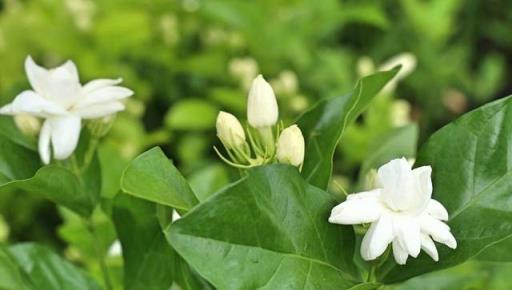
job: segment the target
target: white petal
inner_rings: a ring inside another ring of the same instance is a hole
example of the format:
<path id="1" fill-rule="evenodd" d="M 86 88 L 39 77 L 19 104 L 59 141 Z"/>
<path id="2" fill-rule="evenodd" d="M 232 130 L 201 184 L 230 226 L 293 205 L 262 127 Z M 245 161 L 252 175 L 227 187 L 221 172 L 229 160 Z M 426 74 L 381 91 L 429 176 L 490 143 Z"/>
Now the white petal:
<path id="1" fill-rule="evenodd" d="M 46 90 L 46 85 L 48 81 L 50 74 L 48 70 L 42 67 L 37 65 L 31 57 L 32 56 L 27 56 L 25 63 L 25 70 L 29 81 L 33 89 L 39 94 L 43 95 Z"/>
<path id="2" fill-rule="evenodd" d="M 86 107 L 84 108 L 75 110 L 74 113 L 80 116 L 85 119 L 94 119 L 103 117 L 108 116 L 120 111 L 123 111 L 125 108 L 124 104 L 120 102 L 111 102 L 107 103 L 103 103 Z"/>
<path id="3" fill-rule="evenodd" d="M 38 148 L 41 159 L 42 160 L 44 164 L 49 164 L 51 156 L 50 155 L 50 146 L 51 128 L 52 130 L 50 121 L 46 120 L 43 124 L 42 128 L 40 132 L 39 139 Z"/>
<path id="4" fill-rule="evenodd" d="M 386 249 L 388 245 L 393 239 L 393 223 L 390 217 L 386 215 L 382 215 L 376 222 L 372 223 L 371 227 L 365 235 L 362 242 L 361 247 L 361 255 L 364 260 L 374 260 L 383 253 Z"/>
<path id="5" fill-rule="evenodd" d="M 430 199 L 426 210 L 428 214 L 435 218 L 440 220 L 447 221 L 448 219 L 448 213 L 444 206 L 439 202 L 433 199 Z"/>
<path id="6" fill-rule="evenodd" d="M 433 260 L 437 262 L 439 260 L 437 248 L 432 240 L 429 236 L 425 234 L 421 234 L 421 247 Z"/>
<path id="7" fill-rule="evenodd" d="M 79 82 L 73 80 L 50 77 L 48 82 L 46 85 L 46 89 L 44 97 L 49 99 L 62 106 L 66 108 L 69 108 L 79 100 L 81 96 L 81 86 Z"/>
<path id="8" fill-rule="evenodd" d="M 73 61 L 69 60 L 62 65 L 49 71 L 50 73 L 52 78 L 62 80 L 68 80 L 77 83 L 79 82 L 79 75 L 76 66 Z"/>
<path id="9" fill-rule="evenodd" d="M 1 109 L 0 113 L 5 114 L 18 114 L 23 113 L 39 117 L 48 117 L 52 115 L 62 115 L 67 114 L 66 110 L 58 105 L 44 98 L 35 92 L 27 90 L 21 93 L 14 99 L 12 103 L 5 106 Z"/>
<path id="10" fill-rule="evenodd" d="M 424 166 L 413 169 L 412 172 L 415 177 L 416 181 L 416 190 L 418 197 L 415 205 L 414 206 L 414 210 L 418 213 L 423 212 L 427 206 L 431 198 L 433 186 L 432 185 L 431 176 L 432 170 L 431 166 Z"/>
<path id="11" fill-rule="evenodd" d="M 436 241 L 444 244 L 453 249 L 457 248 L 457 243 L 453 235 L 451 234 L 449 226 L 438 220 L 430 216 L 426 215 L 421 218 L 421 231 L 429 235 Z"/>
<path id="12" fill-rule="evenodd" d="M 92 91 L 85 95 L 85 93 L 82 98 L 75 107 L 77 109 L 84 108 L 89 106 L 94 105 L 120 100 L 129 97 L 133 95 L 133 91 L 127 88 L 122 87 L 118 86 L 107 86 Z"/>
<path id="13" fill-rule="evenodd" d="M 405 249 L 401 247 L 399 242 L 395 239 L 392 243 L 393 255 L 396 262 L 400 265 L 405 265 L 408 257 L 408 253 Z"/>
<path id="14" fill-rule="evenodd" d="M 394 227 L 395 235 L 401 247 L 405 249 L 411 257 L 417 257 L 419 254 L 421 249 L 420 228 L 418 221 L 415 219 L 403 218 L 398 220 L 394 220 Z"/>
<path id="15" fill-rule="evenodd" d="M 79 116 L 66 116 L 62 117 L 58 117 L 49 119 L 47 121 L 51 122 L 51 139 L 53 148 L 54 158 L 60 160 L 67 159 L 73 152 L 75 150 L 78 143 L 81 127 L 81 120 Z"/>
<path id="16" fill-rule="evenodd" d="M 101 79 L 93 80 L 87 83 L 82 87 L 84 95 L 88 94 L 93 91 L 104 87 L 110 86 L 114 86 L 121 83 L 123 79 L 119 78 L 117 79 Z"/>
<path id="17" fill-rule="evenodd" d="M 329 223 L 346 224 L 353 224 L 370 223 L 376 221 L 380 217 L 382 210 L 382 206 L 379 200 L 374 193 L 380 190 L 376 190 L 371 192 L 365 192 L 357 194 L 350 194 L 348 199 L 332 209 L 329 219 Z"/>
<path id="18" fill-rule="evenodd" d="M 378 176 L 380 184 L 383 186 L 383 198 L 388 205 L 390 207 L 394 210 L 406 210 L 414 207 L 418 202 L 419 195 L 417 193 L 417 183 L 409 164 L 405 158 L 392 160 L 378 169 Z"/>

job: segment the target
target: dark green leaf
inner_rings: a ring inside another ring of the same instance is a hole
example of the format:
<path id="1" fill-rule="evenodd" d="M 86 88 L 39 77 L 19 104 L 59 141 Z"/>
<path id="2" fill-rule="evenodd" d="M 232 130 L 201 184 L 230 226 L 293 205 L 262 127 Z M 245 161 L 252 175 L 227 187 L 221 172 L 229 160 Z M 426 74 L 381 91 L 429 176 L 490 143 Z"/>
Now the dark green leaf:
<path id="1" fill-rule="evenodd" d="M 9 247 L 9 251 L 13 258 L 25 273 L 34 287 L 33 289 L 58 290 L 99 290 L 101 289 L 97 283 L 73 265 L 63 259 L 45 247 L 34 244 L 29 243 L 25 244 L 21 244 Z"/>
<path id="2" fill-rule="evenodd" d="M 142 154 L 132 161 L 123 174 L 121 181 L 121 189 L 128 194 L 144 199 L 185 211 L 191 209 L 198 201 L 187 182 L 184 178 L 165 155 L 160 148 L 156 147 Z"/>
<path id="3" fill-rule="evenodd" d="M 155 204 L 147 201 L 123 194 L 119 194 L 114 201 L 113 216 L 114 221 L 119 238 L 122 245 L 124 262 L 124 285 L 126 290 L 165 290 L 169 289 L 172 283 L 173 279 L 172 275 L 174 258 L 175 255 L 166 240 L 156 215 Z"/>
<path id="4" fill-rule="evenodd" d="M 476 255 L 487 247 L 511 235 L 512 231 L 512 155 L 510 151 L 512 144 L 512 98 L 508 97 L 486 105 L 469 113 L 435 133 L 422 148 L 418 155 L 418 165 L 432 165 L 433 171 L 434 198 L 440 201 L 447 209 L 450 215 L 449 224 L 458 243 L 458 248 L 454 251 L 442 245 L 438 245 L 440 261 L 436 263 L 423 254 L 417 259 L 411 259 L 406 266 L 393 268 L 389 274 L 381 273 L 385 281 L 391 282 L 403 280 L 420 274 L 457 265 Z"/>
<path id="5" fill-rule="evenodd" d="M 306 183 L 302 178 L 296 168 L 283 165 L 272 165 L 251 169 L 248 177 L 229 186 L 206 201 L 169 227 L 168 238 L 179 254 L 216 287 L 220 289 L 255 289 L 261 287 L 268 289 L 347 289 L 355 285 L 355 268 L 352 263 L 354 247 L 354 238 L 352 228 L 335 226 L 327 222 L 328 215 L 336 202 L 331 195 Z"/>
<path id="6" fill-rule="evenodd" d="M 354 121 L 364 110 L 373 98 L 398 72 L 400 68 L 395 68 L 389 71 L 380 72 L 363 78 L 358 81 L 353 93 L 339 97 L 320 101 L 317 105 L 300 117 L 298 124 L 302 131 L 306 139 L 306 151 L 304 164 L 302 173 L 308 182 L 321 188 L 327 188 L 332 172 L 332 160 L 335 149 L 347 125 Z"/>

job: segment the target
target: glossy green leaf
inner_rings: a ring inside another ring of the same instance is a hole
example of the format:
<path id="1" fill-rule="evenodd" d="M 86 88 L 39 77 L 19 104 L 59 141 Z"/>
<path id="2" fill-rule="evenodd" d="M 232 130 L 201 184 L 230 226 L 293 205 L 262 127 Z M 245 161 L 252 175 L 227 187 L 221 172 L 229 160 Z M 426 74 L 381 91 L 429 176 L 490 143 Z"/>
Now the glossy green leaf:
<path id="1" fill-rule="evenodd" d="M 463 262 L 495 243 L 510 236 L 512 232 L 512 155 L 509 150 L 512 146 L 512 98 L 508 97 L 486 105 L 467 114 L 435 133 L 421 149 L 418 155 L 418 165 L 433 165 L 433 197 L 441 202 L 449 212 L 449 224 L 458 243 L 457 250 L 452 250 L 443 245 L 438 245 L 440 261 L 436 263 L 424 254 L 417 259 L 410 259 L 406 266 L 392 266 L 390 273 L 382 272 L 381 276 L 385 281 L 392 282 L 403 280 L 420 274 L 453 266 Z"/>
<path id="2" fill-rule="evenodd" d="M 121 245 L 123 250 L 124 268 L 124 289 L 129 290 L 165 290 L 169 289 L 173 281 L 172 275 L 174 259 L 175 255 L 166 240 L 157 218 L 155 204 L 147 201 L 123 194 L 119 194 L 114 201 L 113 218 Z"/>
<path id="3" fill-rule="evenodd" d="M 37 140 L 33 137 L 27 136 L 20 132 L 16 126 L 11 116 L 0 116 L 0 136 L 10 140 L 16 144 L 36 152 L 37 148 Z"/>
<path id="4" fill-rule="evenodd" d="M 299 118 L 298 123 L 306 139 L 306 150 L 304 163 L 302 173 L 308 182 L 321 188 L 326 188 L 329 182 L 332 171 L 332 160 L 336 146 L 340 140 L 347 125 L 354 121 L 363 111 L 373 98 L 398 72 L 400 68 L 395 68 L 389 71 L 380 72 L 360 79 L 357 84 L 352 93 L 339 97 L 320 101 L 315 107 L 305 113 Z"/>
<path id="5" fill-rule="evenodd" d="M 9 251 L 14 260 L 19 266 L 28 278 L 32 285 L 34 285 L 32 289 L 59 290 L 99 290 L 101 289 L 97 283 L 89 277 L 84 274 L 81 270 L 63 259 L 45 247 L 36 244 L 29 243 L 25 244 L 21 244 L 9 247 Z"/>
<path id="6" fill-rule="evenodd" d="M 142 154 L 132 161 L 126 169 L 121 179 L 121 188 L 124 192 L 134 196 L 178 209 L 186 211 L 192 208 L 198 201 L 187 182 L 181 174 L 163 152 L 160 148 L 156 147 Z"/>
<path id="7" fill-rule="evenodd" d="M 486 248 L 480 253 L 478 254 L 477 259 L 482 261 L 501 262 L 512 262 L 512 255 L 511 251 L 512 247 L 512 237 L 508 237 Z"/>
<path id="8" fill-rule="evenodd" d="M 332 289 L 347 289 L 355 285 L 356 270 L 352 263 L 354 247 L 354 238 L 352 228 L 335 226 L 327 222 L 330 211 L 336 202 L 330 194 L 308 184 L 302 178 L 296 168 L 283 165 L 272 165 L 250 169 L 248 177 L 227 187 L 199 205 L 181 219 L 171 225 L 168 230 L 168 239 L 181 256 L 204 277 L 219 289 Z"/>

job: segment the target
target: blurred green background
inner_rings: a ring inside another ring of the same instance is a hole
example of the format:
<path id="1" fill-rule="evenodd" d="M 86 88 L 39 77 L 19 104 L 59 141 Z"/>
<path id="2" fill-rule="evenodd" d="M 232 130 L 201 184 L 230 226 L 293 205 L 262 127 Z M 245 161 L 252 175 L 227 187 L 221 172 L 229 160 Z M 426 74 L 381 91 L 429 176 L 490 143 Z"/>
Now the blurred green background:
<path id="1" fill-rule="evenodd" d="M 322 0 L 283 1 L 195 0 L 115 0 L 103 1 L 79 0 L 0 0 L 0 104 L 5 104 L 29 86 L 23 68 L 23 61 L 30 53 L 42 66 L 53 67 L 71 58 L 78 65 L 82 83 L 95 78 L 123 77 L 125 85 L 137 93 L 127 104 L 127 111 L 117 117 L 112 131 L 100 148 L 100 155 L 111 167 L 109 180 L 116 180 L 127 161 L 151 146 L 160 145 L 190 180 L 195 190 L 207 190 L 209 186 L 217 188 L 228 182 L 233 173 L 219 162 L 212 149 L 218 142 L 215 137 L 215 119 L 219 110 L 229 111 L 244 120 L 246 98 L 250 82 L 260 72 L 271 83 L 278 97 L 281 117 L 287 125 L 319 99 L 349 93 L 359 77 L 387 65 L 393 57 L 406 53 L 415 60 L 414 69 L 391 89 L 379 96 L 356 124 L 348 129 L 336 155 L 334 189 L 353 188 L 365 181 L 360 169 L 363 162 L 381 144 L 399 132 L 403 142 L 414 143 L 418 132 L 412 124 L 419 124 L 419 142 L 423 141 L 435 130 L 468 110 L 509 93 L 512 89 L 509 75 L 512 69 L 512 1 L 444 0 L 360 1 Z M 87 241 L 81 240 L 83 230 L 72 214 L 56 207 L 49 202 L 21 192 L 0 195 L 0 238 L 3 242 L 40 241 L 64 252 L 67 258 L 87 265 Z M 98 222 L 104 224 L 106 247 L 114 240 L 112 225 L 98 213 Z M 113 196 L 119 185 L 113 181 L 103 185 L 104 191 Z M 463 269 L 481 268 L 471 265 Z"/>

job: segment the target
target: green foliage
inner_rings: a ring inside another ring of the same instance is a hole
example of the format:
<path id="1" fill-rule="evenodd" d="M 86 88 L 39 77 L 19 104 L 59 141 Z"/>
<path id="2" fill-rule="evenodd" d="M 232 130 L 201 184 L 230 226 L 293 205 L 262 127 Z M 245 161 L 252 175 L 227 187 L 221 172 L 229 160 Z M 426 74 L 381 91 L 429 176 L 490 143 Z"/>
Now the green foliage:
<path id="1" fill-rule="evenodd" d="M 14 275 L 9 277 L 12 281 L 6 280 L 2 280 L 2 284 L 8 289 L 33 290 L 39 289 L 86 290 L 97 290 L 101 289 L 98 284 L 76 267 L 63 259 L 48 249 L 39 245 L 27 243 L 23 244 L 14 245 L 2 250 L 0 255 L 1 259 L 1 263 L 0 268 L 6 268 Z"/>
<path id="2" fill-rule="evenodd" d="M 176 208 L 176 209 L 186 211 L 190 210 L 198 201 L 187 182 L 184 178 L 165 155 L 160 148 L 154 148 L 141 155 L 131 162 L 125 171 L 121 180 L 121 187 L 123 191 L 131 195 L 161 204 Z"/>
<path id="3" fill-rule="evenodd" d="M 321 188 L 326 188 L 330 180 L 332 169 L 332 158 L 336 147 L 347 125 L 354 121 L 370 102 L 375 95 L 398 73 L 399 67 L 390 71 L 378 73 L 361 79 L 356 86 L 353 93 L 343 96 L 319 102 L 314 108 L 307 112 L 298 120 L 298 124 L 307 140 L 306 155 L 302 172 L 306 180 L 312 184 Z"/>
<path id="4" fill-rule="evenodd" d="M 440 261 L 436 263 L 424 255 L 412 261 L 405 267 L 395 267 L 388 273 L 383 273 L 382 278 L 387 281 L 396 282 L 424 273 L 460 264 L 495 243 L 510 236 L 510 230 L 512 226 L 512 215 L 508 206 L 511 197 L 510 190 L 512 183 L 510 176 L 511 169 L 508 151 L 511 145 L 509 133 L 512 122 L 512 98 L 508 97 L 484 106 L 469 113 L 435 133 L 421 149 L 417 160 L 419 165 L 429 164 L 433 167 L 434 197 L 446 207 L 450 215 L 448 223 L 458 243 L 457 251 L 453 251 L 444 247 L 439 250 Z"/>
<path id="5" fill-rule="evenodd" d="M 222 289 L 252 289 L 260 287 L 271 289 L 279 288 L 332 289 L 348 289 L 356 284 L 356 274 L 351 263 L 354 244 L 352 230 L 348 227 L 341 230 L 335 226 L 326 222 L 330 210 L 336 201 L 327 193 L 307 184 L 300 176 L 296 168 L 282 165 L 270 165 L 251 170 L 248 177 L 224 189 L 169 227 L 168 238 L 179 254 L 216 287 Z"/>

